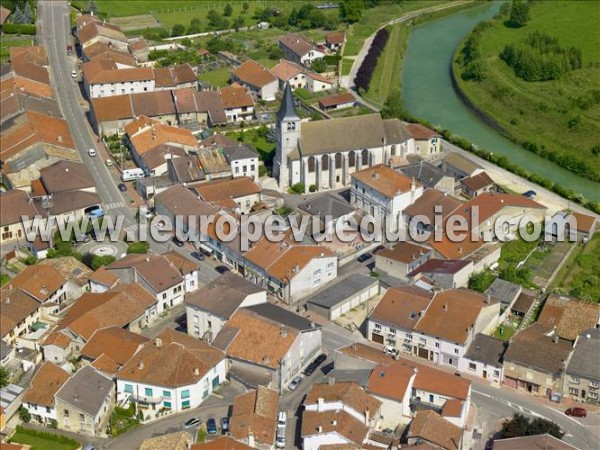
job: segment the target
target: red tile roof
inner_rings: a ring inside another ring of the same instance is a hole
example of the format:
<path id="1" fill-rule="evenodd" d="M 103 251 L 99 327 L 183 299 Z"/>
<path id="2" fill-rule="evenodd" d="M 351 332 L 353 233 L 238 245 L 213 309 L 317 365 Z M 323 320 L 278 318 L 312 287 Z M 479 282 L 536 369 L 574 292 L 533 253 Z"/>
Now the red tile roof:
<path id="1" fill-rule="evenodd" d="M 278 80 L 270 71 L 260 64 L 252 60 L 248 60 L 232 71 L 232 75 L 239 79 L 244 83 L 260 88 Z"/>

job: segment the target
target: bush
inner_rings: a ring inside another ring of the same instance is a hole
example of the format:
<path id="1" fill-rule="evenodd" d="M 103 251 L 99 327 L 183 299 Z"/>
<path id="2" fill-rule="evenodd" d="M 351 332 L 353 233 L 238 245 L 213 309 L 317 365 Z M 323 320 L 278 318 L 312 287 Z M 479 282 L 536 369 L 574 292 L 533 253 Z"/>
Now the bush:
<path id="1" fill-rule="evenodd" d="M 316 192 L 318 190 L 318 186 L 315 184 L 311 184 L 309 187 L 309 192 Z"/>
<path id="2" fill-rule="evenodd" d="M 11 34 L 32 35 L 36 35 L 36 25 L 32 24 L 17 24 L 7 23 L 9 24 L 4 24 L 2 29 L 5 34 Z"/>
<path id="3" fill-rule="evenodd" d="M 25 407 L 21 407 L 18 412 L 19 414 L 19 418 L 25 423 L 29 423 L 31 420 L 31 416 L 29 412 Z"/>
<path id="4" fill-rule="evenodd" d="M 127 250 L 127 254 L 144 254 L 148 253 L 149 249 L 149 243 L 146 241 L 142 242 L 136 242 L 129 244 Z"/>
<path id="5" fill-rule="evenodd" d="M 354 81 L 357 89 L 363 89 L 363 91 L 368 91 L 368 90 L 372 76 L 377 64 L 377 61 L 385 46 L 389 37 L 389 32 L 386 28 L 382 28 L 377 33 L 374 38 L 370 48 L 361 65 L 357 72 L 357 74 Z"/>
<path id="6" fill-rule="evenodd" d="M 91 269 L 95 271 L 99 269 L 100 267 L 108 265 L 115 261 L 115 257 L 110 255 L 98 256 L 100 255 L 94 255 L 91 261 Z"/>
<path id="7" fill-rule="evenodd" d="M 268 174 L 268 170 L 264 165 L 260 165 L 258 169 L 259 177 L 267 176 Z"/>
<path id="8" fill-rule="evenodd" d="M 305 192 L 305 185 L 302 183 L 297 183 L 290 187 L 290 192 L 293 193 L 300 194 L 304 194 Z"/>

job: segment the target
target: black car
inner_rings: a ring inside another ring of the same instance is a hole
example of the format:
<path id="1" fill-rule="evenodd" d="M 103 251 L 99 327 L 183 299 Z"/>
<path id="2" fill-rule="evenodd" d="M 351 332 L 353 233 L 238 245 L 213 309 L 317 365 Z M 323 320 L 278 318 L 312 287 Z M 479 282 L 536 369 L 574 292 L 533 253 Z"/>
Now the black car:
<path id="1" fill-rule="evenodd" d="M 173 243 L 179 247 L 183 247 L 184 246 L 184 242 L 177 238 L 178 237 L 173 237 L 172 240 Z"/>
<path id="2" fill-rule="evenodd" d="M 361 263 L 364 262 L 370 259 L 373 256 L 369 253 L 366 253 L 361 255 L 356 259 Z"/>
<path id="3" fill-rule="evenodd" d="M 205 259 L 205 257 L 203 253 L 201 252 L 195 251 L 191 253 L 191 256 L 200 261 L 204 261 Z"/>
<path id="4" fill-rule="evenodd" d="M 220 265 L 220 266 L 215 267 L 215 270 L 220 274 L 224 274 L 230 272 L 230 269 L 225 266 Z"/>
<path id="5" fill-rule="evenodd" d="M 529 190 L 522 194 L 524 197 L 531 198 L 536 196 L 538 194 L 533 190 Z"/>
<path id="6" fill-rule="evenodd" d="M 312 363 L 308 365 L 304 371 L 305 376 L 309 376 L 313 374 L 317 368 L 318 366 L 314 363 L 316 362 L 312 362 Z"/>
<path id="7" fill-rule="evenodd" d="M 327 358 L 328 357 L 324 354 L 320 354 L 314 361 L 313 364 L 316 364 L 317 367 L 323 363 Z"/>
<path id="8" fill-rule="evenodd" d="M 207 429 L 208 434 L 211 435 L 217 434 L 218 431 L 215 419 L 213 418 L 209 418 L 206 423 Z"/>
<path id="9" fill-rule="evenodd" d="M 127 186 L 123 183 L 119 183 L 118 185 L 118 189 L 122 192 L 128 191 L 127 190 Z"/>

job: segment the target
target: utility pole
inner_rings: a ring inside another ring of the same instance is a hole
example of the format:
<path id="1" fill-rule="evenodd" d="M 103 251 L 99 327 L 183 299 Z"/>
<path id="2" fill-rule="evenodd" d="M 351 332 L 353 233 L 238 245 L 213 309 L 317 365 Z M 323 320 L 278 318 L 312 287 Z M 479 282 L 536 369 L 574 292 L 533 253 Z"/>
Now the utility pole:
<path id="1" fill-rule="evenodd" d="M 46 209 L 47 227 L 50 223 L 50 210 L 53 206 L 53 200 L 52 195 L 47 195 L 42 198 L 42 208 Z M 49 248 L 53 248 L 53 228 L 50 228 L 49 244 Z"/>

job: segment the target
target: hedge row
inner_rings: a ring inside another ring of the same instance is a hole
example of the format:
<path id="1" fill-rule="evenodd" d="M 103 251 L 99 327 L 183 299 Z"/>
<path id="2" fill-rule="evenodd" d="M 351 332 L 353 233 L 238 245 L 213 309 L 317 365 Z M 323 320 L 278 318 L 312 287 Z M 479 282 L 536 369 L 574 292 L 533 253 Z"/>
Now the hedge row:
<path id="1" fill-rule="evenodd" d="M 36 25 L 32 24 L 15 24 L 9 23 L 3 25 L 2 29 L 5 34 L 13 34 L 32 35 L 36 35 Z"/>
<path id="2" fill-rule="evenodd" d="M 377 65 L 377 61 L 385 46 L 389 37 L 389 31 L 385 28 L 381 28 L 376 34 L 369 50 L 357 72 L 357 74 L 354 81 L 357 89 L 363 89 L 364 91 L 368 91 L 373 73 Z"/>

